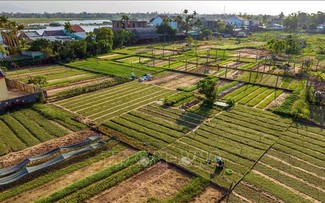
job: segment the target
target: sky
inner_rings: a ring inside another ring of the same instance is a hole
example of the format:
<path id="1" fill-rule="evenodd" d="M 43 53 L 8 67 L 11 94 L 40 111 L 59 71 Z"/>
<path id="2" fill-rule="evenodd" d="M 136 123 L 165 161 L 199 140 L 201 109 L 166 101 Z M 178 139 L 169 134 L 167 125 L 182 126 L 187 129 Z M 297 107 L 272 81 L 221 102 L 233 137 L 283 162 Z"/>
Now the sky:
<path id="1" fill-rule="evenodd" d="M 127 13 L 144 12 L 175 13 L 181 13 L 184 9 L 188 9 L 191 13 L 194 10 L 201 14 L 220 14 L 224 13 L 233 14 L 245 13 L 250 14 L 260 14 L 277 15 L 282 12 L 286 15 L 291 13 L 300 11 L 310 13 L 315 13 L 319 11 L 325 12 L 325 1 L 123 1 L 64 1 L 60 0 L 56 1 L 4 1 L 0 0 L 0 12 L 25 12 L 29 13 L 31 12 L 40 13 L 49 12 L 47 13 L 62 12 L 71 12 L 75 13 L 82 12 L 89 12 L 108 13 L 123 12 Z"/>

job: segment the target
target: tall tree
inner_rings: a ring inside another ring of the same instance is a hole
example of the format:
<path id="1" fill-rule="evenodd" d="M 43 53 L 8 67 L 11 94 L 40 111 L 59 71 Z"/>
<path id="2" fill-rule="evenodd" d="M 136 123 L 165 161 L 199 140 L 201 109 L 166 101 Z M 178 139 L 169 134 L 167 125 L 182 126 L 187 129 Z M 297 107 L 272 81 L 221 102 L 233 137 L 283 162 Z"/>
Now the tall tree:
<path id="1" fill-rule="evenodd" d="M 197 14 L 196 11 L 193 11 L 193 14 L 189 14 L 188 10 L 186 9 L 185 8 L 182 15 L 178 15 L 176 18 L 177 23 L 181 26 L 181 30 L 185 30 L 185 35 L 188 36 L 188 31 L 192 29 L 194 26 L 198 27 L 202 25 L 200 20 L 197 18 Z"/>
<path id="2" fill-rule="evenodd" d="M 170 41 L 172 38 L 173 40 L 176 36 L 176 34 L 177 30 L 172 28 L 169 24 L 170 21 L 168 19 L 164 19 L 162 23 L 158 26 L 157 27 L 157 33 L 162 34 L 164 38 L 164 41 L 166 41 L 165 36 L 168 36 Z"/>
<path id="3" fill-rule="evenodd" d="M 76 31 L 74 30 L 73 29 L 72 24 L 70 22 L 66 22 L 64 25 L 64 29 L 69 33 L 73 33 Z"/>
<path id="4" fill-rule="evenodd" d="M 213 106 L 213 104 L 217 98 L 217 94 L 216 81 L 210 78 L 206 78 L 206 79 L 201 80 L 197 83 L 198 89 L 199 87 L 199 92 L 205 95 L 207 104 L 210 106 Z"/>
<path id="5" fill-rule="evenodd" d="M 124 30 L 126 28 L 126 24 L 129 20 L 129 17 L 126 15 L 122 15 L 121 21 L 122 27 Z"/>
<path id="6" fill-rule="evenodd" d="M 3 31 L 2 32 L 2 36 L 4 40 L 8 46 L 9 52 L 11 54 L 19 53 L 21 49 L 18 37 L 18 32 L 24 28 L 24 26 L 15 22 L 16 21 L 9 21 L 7 17 L 5 16 L 1 16 L 0 19 L 0 28 L 2 28 L 5 30 Z"/>

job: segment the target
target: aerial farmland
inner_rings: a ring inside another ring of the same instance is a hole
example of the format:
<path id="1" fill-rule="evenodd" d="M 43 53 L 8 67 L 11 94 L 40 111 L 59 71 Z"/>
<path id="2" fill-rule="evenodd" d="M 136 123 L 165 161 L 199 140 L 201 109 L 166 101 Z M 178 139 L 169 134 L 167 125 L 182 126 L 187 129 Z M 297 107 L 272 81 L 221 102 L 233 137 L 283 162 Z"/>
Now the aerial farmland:
<path id="1" fill-rule="evenodd" d="M 21 91 L 26 93 L 0 102 L 0 202 L 7 202 L 140 202 L 249 202 L 265 202 L 320 203 L 325 201 L 325 113 L 324 78 L 325 70 L 324 53 L 317 51 L 319 46 L 325 47 L 325 34 L 301 33 L 297 38 L 307 44 L 298 55 L 275 53 L 269 42 L 280 34 L 290 39 L 291 33 L 276 31 L 255 32 L 244 38 L 219 37 L 195 39 L 191 38 L 166 42 L 141 43 L 116 48 L 107 52 L 73 60 L 11 68 L 1 71 L 0 80 L 7 81 L 8 95 Z"/>

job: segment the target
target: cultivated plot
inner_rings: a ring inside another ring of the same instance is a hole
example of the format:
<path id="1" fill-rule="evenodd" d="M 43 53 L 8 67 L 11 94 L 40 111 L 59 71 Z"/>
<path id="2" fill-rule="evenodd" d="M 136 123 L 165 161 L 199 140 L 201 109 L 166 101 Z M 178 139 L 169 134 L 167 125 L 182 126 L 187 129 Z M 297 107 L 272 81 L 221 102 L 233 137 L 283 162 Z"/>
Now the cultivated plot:
<path id="1" fill-rule="evenodd" d="M 165 89 L 154 86 L 136 82 L 131 82 L 109 88 L 104 89 L 91 93 L 81 95 L 57 102 L 57 104 L 74 112 L 86 117 L 99 123 L 101 123 L 121 114 L 132 110 L 139 107 L 147 104 L 151 102 L 156 101 L 165 97 L 166 96 L 176 93 L 175 91 Z"/>

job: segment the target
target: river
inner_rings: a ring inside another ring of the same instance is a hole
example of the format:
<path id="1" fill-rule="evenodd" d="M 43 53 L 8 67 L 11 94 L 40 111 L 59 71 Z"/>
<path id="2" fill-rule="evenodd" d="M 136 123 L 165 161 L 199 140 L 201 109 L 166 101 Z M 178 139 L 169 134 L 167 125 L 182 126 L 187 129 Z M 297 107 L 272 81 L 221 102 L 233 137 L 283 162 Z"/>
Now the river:
<path id="1" fill-rule="evenodd" d="M 59 23 L 63 25 L 64 23 L 69 22 L 73 25 L 80 25 L 86 32 L 90 32 L 94 30 L 96 28 L 107 27 L 111 27 L 111 25 L 109 24 L 103 24 L 103 22 L 107 22 L 111 23 L 111 20 L 105 19 L 101 19 L 103 20 L 80 20 L 62 21 L 52 21 L 58 23 Z M 32 23 L 28 25 L 39 25 L 46 26 L 46 28 L 44 29 L 24 29 L 24 31 L 37 31 L 41 36 L 45 30 L 61 30 L 65 28 L 62 26 L 54 26 L 56 27 L 49 26 L 49 23 Z"/>

